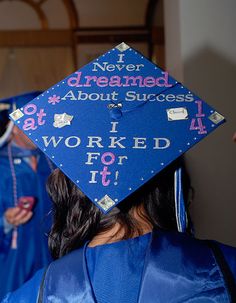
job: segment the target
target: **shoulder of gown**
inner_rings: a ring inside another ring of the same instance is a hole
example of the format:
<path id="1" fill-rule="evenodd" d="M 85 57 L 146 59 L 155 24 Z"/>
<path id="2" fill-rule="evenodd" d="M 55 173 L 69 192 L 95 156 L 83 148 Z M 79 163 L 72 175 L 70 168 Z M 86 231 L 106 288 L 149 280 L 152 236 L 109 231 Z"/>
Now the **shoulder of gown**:
<path id="1" fill-rule="evenodd" d="M 220 248 L 222 252 L 229 267 L 230 268 L 236 282 L 236 248 L 228 245 L 217 242 L 216 242 Z"/>
<path id="2" fill-rule="evenodd" d="M 8 293 L 5 297 L 1 302 L 2 303 L 37 303 L 38 295 L 41 282 L 43 278 L 44 273 L 46 269 L 44 268 L 37 271 L 34 276 L 21 287 L 15 291 L 11 293 Z"/>

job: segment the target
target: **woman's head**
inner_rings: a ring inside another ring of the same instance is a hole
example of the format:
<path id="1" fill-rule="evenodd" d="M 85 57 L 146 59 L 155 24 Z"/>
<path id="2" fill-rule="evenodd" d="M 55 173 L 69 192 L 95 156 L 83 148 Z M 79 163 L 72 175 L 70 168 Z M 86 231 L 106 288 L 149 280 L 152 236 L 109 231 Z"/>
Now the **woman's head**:
<path id="1" fill-rule="evenodd" d="M 49 178 L 47 188 L 52 200 L 54 204 L 54 222 L 50 233 L 49 242 L 50 249 L 54 258 L 58 258 L 83 245 L 86 241 L 90 241 L 93 237 L 100 233 L 107 231 L 116 225 L 122 226 L 123 232 L 122 238 L 125 239 L 142 233 L 142 226 L 137 218 L 141 218 L 143 222 L 145 222 L 154 228 L 159 228 L 167 230 L 177 230 L 175 211 L 174 192 L 174 171 L 181 165 L 184 171 L 183 176 L 183 183 L 185 200 L 188 205 L 190 185 L 188 176 L 183 166 L 183 161 L 177 160 L 162 171 L 155 177 L 135 192 L 128 197 L 109 213 L 105 215 L 79 190 L 77 186 L 58 169 L 53 172 Z"/>

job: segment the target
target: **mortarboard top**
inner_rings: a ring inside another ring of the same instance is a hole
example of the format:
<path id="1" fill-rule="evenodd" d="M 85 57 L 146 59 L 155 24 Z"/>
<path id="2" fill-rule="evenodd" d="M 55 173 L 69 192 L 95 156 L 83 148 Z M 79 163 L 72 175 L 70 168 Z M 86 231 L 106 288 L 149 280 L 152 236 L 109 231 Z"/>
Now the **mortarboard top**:
<path id="1" fill-rule="evenodd" d="M 153 177 L 170 163 L 185 152 L 224 122 L 224 117 L 218 113 L 197 96 L 127 44 L 122 43 L 50 88 L 32 101 L 10 114 L 11 118 L 29 137 L 78 187 L 86 195 L 105 213 L 107 212 Z"/>

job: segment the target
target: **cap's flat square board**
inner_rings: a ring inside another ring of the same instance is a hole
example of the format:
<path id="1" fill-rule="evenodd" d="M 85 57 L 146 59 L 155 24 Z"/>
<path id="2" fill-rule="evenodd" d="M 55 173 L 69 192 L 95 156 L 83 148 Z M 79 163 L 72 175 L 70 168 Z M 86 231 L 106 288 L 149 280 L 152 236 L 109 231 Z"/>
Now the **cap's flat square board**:
<path id="1" fill-rule="evenodd" d="M 224 117 L 182 85 L 135 50 L 122 43 L 47 90 L 31 102 L 11 115 L 12 119 L 35 143 L 104 213 L 108 211 L 150 179 L 170 163 L 206 136 L 218 126 L 224 122 Z"/>

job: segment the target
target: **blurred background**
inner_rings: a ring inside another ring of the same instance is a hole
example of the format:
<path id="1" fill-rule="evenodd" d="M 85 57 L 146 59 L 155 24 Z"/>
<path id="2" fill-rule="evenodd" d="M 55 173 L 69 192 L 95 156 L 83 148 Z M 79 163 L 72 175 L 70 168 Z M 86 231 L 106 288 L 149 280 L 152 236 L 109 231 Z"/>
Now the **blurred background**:
<path id="1" fill-rule="evenodd" d="M 236 129 L 236 100 L 236 40 L 235 36 L 236 20 L 235 16 L 236 8 L 236 0 L 112 0 L 0 0 L 0 98 L 7 97 L 33 90 L 44 90 L 104 52 L 123 41 L 141 52 L 182 82 L 226 117 L 228 122 L 187 154 L 186 158 L 196 196 L 191 206 L 191 211 L 197 237 L 212 238 L 222 242 L 236 246 L 236 148 L 233 136 Z"/>

